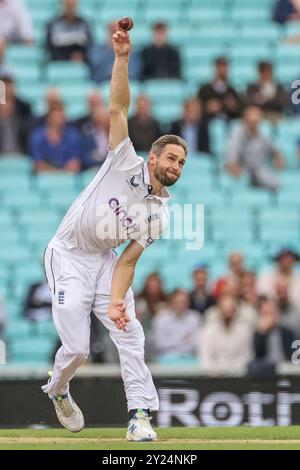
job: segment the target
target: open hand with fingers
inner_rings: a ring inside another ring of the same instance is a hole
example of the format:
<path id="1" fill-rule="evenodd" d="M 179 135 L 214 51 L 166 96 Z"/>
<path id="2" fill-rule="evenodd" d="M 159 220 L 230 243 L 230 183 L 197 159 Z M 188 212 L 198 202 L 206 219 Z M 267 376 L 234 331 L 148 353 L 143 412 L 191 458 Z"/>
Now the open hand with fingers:
<path id="1" fill-rule="evenodd" d="M 126 331 L 126 326 L 131 320 L 127 313 L 126 308 L 126 303 L 123 299 L 119 299 L 111 302 L 109 306 L 108 312 L 110 320 L 113 321 L 117 328 L 120 330 Z"/>

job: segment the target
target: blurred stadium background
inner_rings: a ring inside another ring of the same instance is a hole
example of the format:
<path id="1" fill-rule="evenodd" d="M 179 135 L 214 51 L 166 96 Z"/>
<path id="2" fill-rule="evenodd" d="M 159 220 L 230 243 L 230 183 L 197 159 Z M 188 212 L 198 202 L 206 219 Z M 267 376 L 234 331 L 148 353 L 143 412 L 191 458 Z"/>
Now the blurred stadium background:
<path id="1" fill-rule="evenodd" d="M 261 130 L 276 144 L 284 156 L 285 168 L 279 173 L 280 189 L 276 191 L 252 187 L 246 175 L 237 180 L 224 171 L 224 156 L 228 137 L 235 122 L 217 118 L 209 121 L 211 154 L 194 152 L 189 157 L 181 182 L 172 190 L 173 200 L 180 203 L 203 203 L 205 207 L 205 246 L 200 252 L 185 252 L 182 240 L 162 240 L 155 243 L 144 255 L 137 269 L 134 287 L 137 294 L 142 290 L 145 279 L 152 272 L 160 273 L 167 294 L 176 288 L 193 290 L 193 271 L 196 265 L 207 265 L 211 285 L 228 274 L 228 255 L 236 250 L 244 256 L 246 269 L 259 274 L 274 267 L 272 257 L 284 246 L 299 248 L 300 234 L 300 207 L 298 143 L 300 136 L 299 118 L 289 106 L 277 121 L 263 120 Z M 199 87 L 213 79 L 215 57 L 225 56 L 230 60 L 230 83 L 240 94 L 244 93 L 248 84 L 257 81 L 257 62 L 265 60 L 272 61 L 276 78 L 290 95 L 292 82 L 300 77 L 300 44 L 288 44 L 286 38 L 300 32 L 300 20 L 279 24 L 272 19 L 275 6 L 274 0 L 79 0 L 79 13 L 88 21 L 95 42 L 106 42 L 106 24 L 124 16 L 132 16 L 136 24 L 131 37 L 135 49 L 151 44 L 153 22 L 164 21 L 169 27 L 169 43 L 177 47 L 181 57 L 182 79 L 131 81 L 132 100 L 131 115 L 134 111 L 135 98 L 142 92 L 151 98 L 154 116 L 165 130 L 172 121 L 181 118 L 184 100 L 197 94 Z M 10 155 L 0 154 L 0 292 L 6 317 L 2 335 L 7 347 L 7 365 L 0 369 L 0 381 L 24 377 L 40 379 L 50 362 L 58 339 L 51 320 L 33 321 L 24 317 L 24 307 L 30 286 L 44 281 L 42 261 L 45 246 L 55 232 L 62 217 L 72 201 L 93 176 L 94 169 L 79 173 L 35 174 L 33 159 L 28 155 Z M 14 73 L 18 96 L 30 103 L 36 116 L 46 113 L 44 97 L 47 89 L 54 86 L 60 90 L 66 107 L 68 119 L 77 119 L 87 114 L 87 95 L 97 87 L 108 103 L 109 82 L 95 83 L 91 81 L 88 64 L 69 62 L 50 62 L 44 45 L 46 24 L 61 10 L 57 0 L 25 0 L 34 26 L 34 41 L 31 45 L 8 44 L 4 59 Z M 201 367 L 196 352 L 194 356 L 169 358 L 169 362 L 157 360 L 156 374 L 162 381 L 166 370 L 170 379 L 183 380 L 185 388 L 191 376 L 191 389 L 197 390 Z M 276 396 L 277 386 L 289 387 L 289 382 L 273 376 L 269 388 Z M 118 369 L 102 364 L 96 375 L 118 374 Z M 296 366 L 284 368 L 277 364 L 277 373 L 295 373 Z M 221 382 L 223 392 L 237 383 L 235 378 L 231 383 Z M 239 378 L 244 393 L 253 386 Z M 82 377 L 93 377 L 95 372 L 88 366 Z M 161 425 L 171 424 L 161 418 Z M 223 374 L 231 375 L 227 367 Z"/>

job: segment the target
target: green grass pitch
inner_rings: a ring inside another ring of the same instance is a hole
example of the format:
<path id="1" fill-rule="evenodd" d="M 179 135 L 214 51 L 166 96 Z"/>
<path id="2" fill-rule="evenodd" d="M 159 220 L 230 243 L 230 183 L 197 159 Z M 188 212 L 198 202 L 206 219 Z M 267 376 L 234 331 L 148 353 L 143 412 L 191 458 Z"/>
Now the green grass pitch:
<path id="1" fill-rule="evenodd" d="M 126 450 L 130 449 L 157 450 L 195 450 L 216 449 L 241 450 L 270 449 L 300 449 L 300 426 L 292 426 L 288 427 L 281 427 L 255 428 L 251 427 L 221 428 L 178 428 L 158 429 L 158 441 L 154 443 L 134 443 L 126 442 L 124 438 L 127 429 L 86 429 L 79 433 L 74 434 L 62 429 L 34 430 L 25 429 L 21 430 L 0 430 L 0 450 L 106 450 Z"/>

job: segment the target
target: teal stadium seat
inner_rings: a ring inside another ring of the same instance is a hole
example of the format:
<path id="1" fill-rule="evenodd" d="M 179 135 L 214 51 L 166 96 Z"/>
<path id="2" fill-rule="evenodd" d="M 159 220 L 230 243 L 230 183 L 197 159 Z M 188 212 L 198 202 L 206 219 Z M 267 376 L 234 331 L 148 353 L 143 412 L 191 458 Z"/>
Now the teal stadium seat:
<path id="1" fill-rule="evenodd" d="M 26 84 L 28 84 L 39 83 L 41 79 L 41 71 L 38 63 L 20 63 L 18 65 L 16 64 L 15 63 L 13 68 L 16 79 L 17 86 L 22 83 L 22 86 L 26 86 Z"/>
<path id="2" fill-rule="evenodd" d="M 13 242 L 9 245 L 4 246 L 0 246 L 0 263 L 7 266 L 11 266 L 17 263 L 24 265 L 29 263 L 32 261 L 31 252 L 29 248 L 22 243 L 17 241 L 18 242 Z"/>
<path id="3" fill-rule="evenodd" d="M 69 82 L 73 83 L 80 82 L 88 80 L 89 76 L 89 69 L 86 64 L 71 62 L 65 62 L 55 62 L 49 63 L 46 69 L 46 78 L 49 84 L 54 85 L 56 84 L 59 85 L 64 82 Z"/>
<path id="4" fill-rule="evenodd" d="M 5 178 L 9 175 L 13 175 L 25 173 L 30 173 L 33 168 L 33 163 L 30 157 L 24 157 L 24 155 L 9 155 L 1 154 L 0 165 L 0 179 Z"/>
<path id="5" fill-rule="evenodd" d="M 273 55 L 274 49 L 272 45 L 266 44 L 253 44 L 248 42 L 244 43 L 239 41 L 239 43 L 233 45 L 230 52 L 229 56 L 233 64 L 255 64 L 261 60 L 267 60 Z"/>
<path id="6" fill-rule="evenodd" d="M 143 20 L 150 24 L 157 22 L 165 21 L 165 22 L 170 24 L 175 23 L 180 21 L 180 17 L 181 11 L 175 8 L 171 8 L 162 2 L 157 3 L 157 8 L 153 8 L 152 4 L 145 8 L 144 13 Z"/>
<path id="7" fill-rule="evenodd" d="M 175 102 L 181 104 L 185 97 L 184 84 L 179 80 L 174 80 L 167 79 L 163 80 L 149 80 L 145 82 L 144 89 L 145 92 L 150 98 L 154 104 L 166 103 L 170 103 L 170 104 Z"/>
<path id="8" fill-rule="evenodd" d="M 104 2 L 100 5 L 98 17 L 99 20 L 105 28 L 105 25 L 111 22 L 115 22 L 119 19 L 125 16 L 131 16 L 136 22 L 140 17 L 140 12 L 141 10 L 137 2 L 123 2 L 119 0 L 112 2 Z"/>
<path id="9" fill-rule="evenodd" d="M 50 192 L 54 192 L 58 190 L 68 190 L 72 191 L 76 188 L 77 180 L 77 176 L 75 175 L 63 173 L 53 174 L 42 173 L 36 176 L 36 183 L 37 187 L 40 191 L 44 191 L 47 196 Z"/>
<path id="10" fill-rule="evenodd" d="M 191 23 L 197 23 L 197 27 L 199 21 L 204 24 L 208 21 L 213 21 L 220 22 L 226 19 L 226 9 L 221 5 L 215 5 L 211 6 L 199 4 L 191 4 L 188 10 L 188 18 Z"/>
<path id="11" fill-rule="evenodd" d="M 19 364 L 38 364 L 36 363 L 46 364 L 51 361 L 51 355 L 54 349 L 55 344 L 54 340 L 37 337 L 27 337 L 29 338 L 19 339 L 12 342 L 9 347 L 9 354 L 12 363 Z"/>
<path id="12" fill-rule="evenodd" d="M 295 211 L 286 209 L 284 213 L 280 210 L 273 209 L 275 210 L 265 210 L 261 211 L 259 220 L 260 228 L 260 232 L 261 240 L 266 241 L 284 240 L 288 240 L 292 243 L 299 239 L 300 235 L 300 220 L 298 210 L 296 213 Z"/>
<path id="13" fill-rule="evenodd" d="M 8 175 L 1 177 L 0 178 L 0 192 L 2 192 L 8 194 L 15 192 L 16 192 L 16 190 L 22 191 L 29 192 L 30 189 L 32 185 L 32 180 L 31 176 L 26 173 L 17 174 L 9 173 Z"/>
<path id="14" fill-rule="evenodd" d="M 34 327 L 34 325 L 29 321 L 19 319 L 18 321 L 10 322 L 7 327 L 5 332 L 6 338 L 9 342 L 13 340 L 24 339 L 22 338 L 27 337 L 31 335 Z"/>
<path id="15" fill-rule="evenodd" d="M 184 65 L 188 66 L 196 61 L 200 64 L 209 64 L 214 61 L 216 57 L 226 54 L 226 46 L 223 44 L 205 44 L 207 45 L 197 43 L 187 46 L 183 50 L 183 55 Z"/>
<path id="16" fill-rule="evenodd" d="M 20 64 L 29 64 L 27 63 L 37 64 L 41 63 L 45 57 L 45 52 L 42 48 L 35 46 L 28 46 L 24 47 L 24 45 L 10 45 L 6 51 L 6 59 L 7 63 L 11 64 L 14 66 Z"/>
<path id="17" fill-rule="evenodd" d="M 249 189 L 241 191 L 232 194 L 232 203 L 234 206 L 247 207 L 266 207 L 270 206 L 275 202 L 273 196 L 270 192 L 260 189 Z"/>
<path id="18" fill-rule="evenodd" d="M 41 199 L 38 193 L 33 191 L 32 189 L 28 189 L 30 190 L 19 192 L 21 193 L 15 192 L 9 192 L 3 194 L 3 201 L 4 207 L 20 212 L 27 208 L 33 211 L 40 208 L 43 204 Z"/>
<path id="19" fill-rule="evenodd" d="M 240 30 L 240 36 L 242 41 L 249 41 L 252 45 L 255 43 L 260 44 L 269 42 L 273 42 L 275 44 L 279 43 L 282 33 L 282 29 L 278 25 L 274 23 L 268 24 L 262 24 L 258 23 L 257 25 L 253 24 L 250 26 L 244 24 Z"/>

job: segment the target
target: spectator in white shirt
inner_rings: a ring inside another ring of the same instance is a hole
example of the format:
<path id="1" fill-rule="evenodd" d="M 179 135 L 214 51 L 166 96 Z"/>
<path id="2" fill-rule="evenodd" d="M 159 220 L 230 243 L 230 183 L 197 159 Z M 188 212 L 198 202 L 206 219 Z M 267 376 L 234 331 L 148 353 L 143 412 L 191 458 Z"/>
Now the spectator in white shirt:
<path id="1" fill-rule="evenodd" d="M 23 43 L 27 44 L 33 42 L 33 30 L 30 16 L 26 6 L 23 0 L 0 0 L 0 44 L 4 44 L 13 43 Z"/>
<path id="2" fill-rule="evenodd" d="M 211 309 L 213 313 L 208 310 L 201 330 L 199 346 L 200 360 L 201 366 L 209 373 L 214 373 L 243 372 L 252 357 L 252 344 L 255 327 L 255 323 L 250 321 L 248 316 L 243 313 L 240 308 L 235 297 L 229 294 L 223 294 L 219 299 L 218 306 Z"/>
<path id="3" fill-rule="evenodd" d="M 183 290 L 178 289 L 173 292 L 170 298 L 169 305 L 167 308 L 156 315 L 153 320 L 153 344 L 155 352 L 160 361 L 165 357 L 179 358 L 188 357 L 196 357 L 199 334 L 199 330 L 201 319 L 199 313 L 189 308 L 189 293 Z"/>

